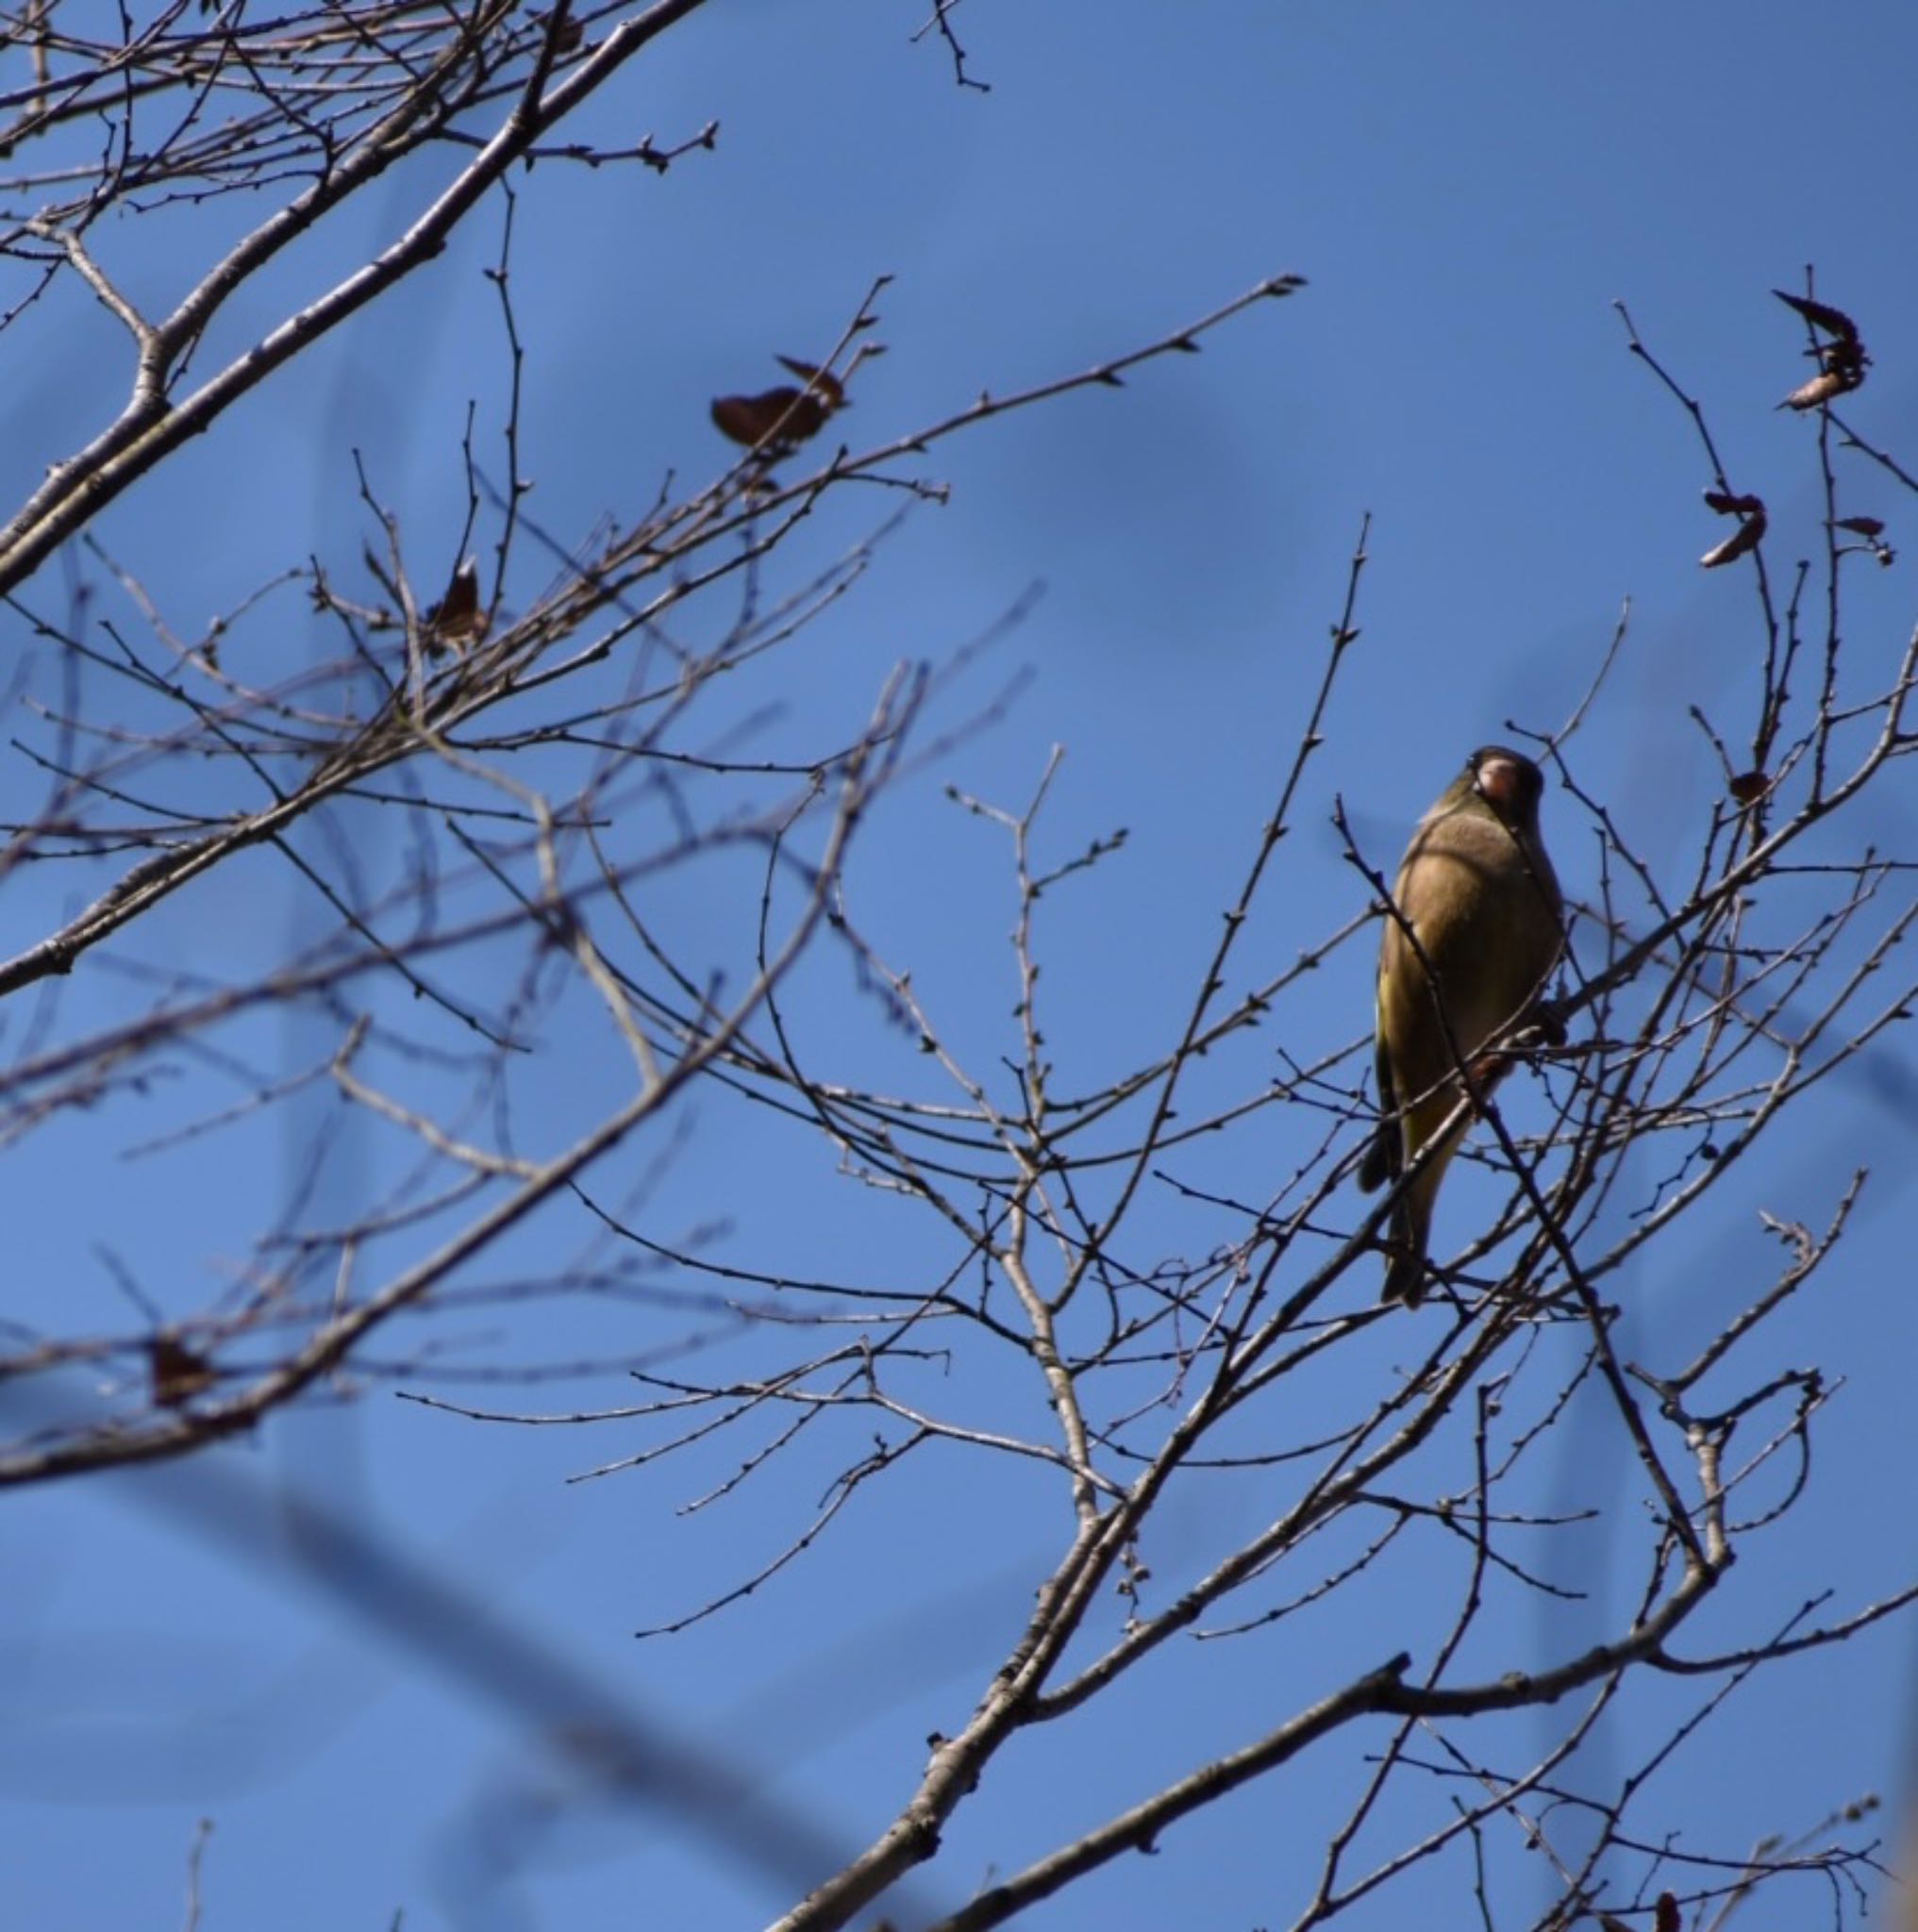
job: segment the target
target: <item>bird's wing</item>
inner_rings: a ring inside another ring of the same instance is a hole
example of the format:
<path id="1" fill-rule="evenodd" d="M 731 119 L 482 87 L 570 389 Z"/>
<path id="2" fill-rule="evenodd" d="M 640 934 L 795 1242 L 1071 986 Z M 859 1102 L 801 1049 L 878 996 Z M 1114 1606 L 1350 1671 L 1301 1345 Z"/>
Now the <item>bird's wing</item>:
<path id="1" fill-rule="evenodd" d="M 1383 1116 L 1364 1154 L 1357 1177 L 1362 1191 L 1374 1191 L 1393 1177 L 1403 1165 L 1402 1125 L 1396 1117 L 1399 1104 L 1390 1057 L 1385 1041 L 1386 1031 L 1382 1008 L 1384 968 L 1381 964 L 1376 1024 L 1375 1066 L 1379 1108 Z"/>

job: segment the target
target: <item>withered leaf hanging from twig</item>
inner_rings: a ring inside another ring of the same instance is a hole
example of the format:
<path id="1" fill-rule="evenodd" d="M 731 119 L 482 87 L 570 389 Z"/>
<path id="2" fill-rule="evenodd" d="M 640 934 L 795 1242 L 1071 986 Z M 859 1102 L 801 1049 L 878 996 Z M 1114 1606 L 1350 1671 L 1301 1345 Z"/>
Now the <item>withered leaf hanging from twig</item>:
<path id="1" fill-rule="evenodd" d="M 1895 560 L 1895 553 L 1892 545 L 1883 540 L 1886 525 L 1882 519 L 1866 514 L 1857 514 L 1829 520 L 1830 529 L 1858 536 L 1863 540 L 1862 545 L 1846 546 L 1847 550 L 1867 549 L 1882 567 L 1890 567 Z"/>
<path id="2" fill-rule="evenodd" d="M 1817 342 L 1807 353 L 1820 361 L 1820 373 L 1785 398 L 1781 406 L 1806 411 L 1860 386 L 1870 360 L 1854 320 L 1843 311 L 1827 304 L 1776 289 L 1774 293 L 1815 329 L 1824 331 L 1831 340 Z"/>
<path id="3" fill-rule="evenodd" d="M 1767 527 L 1767 517 L 1762 500 L 1759 496 L 1709 489 L 1703 493 L 1706 506 L 1720 515 L 1737 515 L 1742 521 L 1731 536 L 1700 558 L 1701 568 L 1711 569 L 1721 567 L 1752 551 L 1761 540 Z"/>

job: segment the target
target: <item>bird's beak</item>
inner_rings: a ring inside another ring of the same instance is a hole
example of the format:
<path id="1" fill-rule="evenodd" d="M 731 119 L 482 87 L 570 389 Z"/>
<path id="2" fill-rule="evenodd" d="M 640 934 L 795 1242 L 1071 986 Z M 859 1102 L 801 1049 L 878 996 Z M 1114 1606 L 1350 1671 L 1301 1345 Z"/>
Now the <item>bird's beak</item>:
<path id="1" fill-rule="evenodd" d="M 1478 766 L 1476 776 L 1476 790 L 1504 815 L 1514 813 L 1521 808 L 1522 781 L 1518 767 L 1511 759 L 1493 757 Z"/>

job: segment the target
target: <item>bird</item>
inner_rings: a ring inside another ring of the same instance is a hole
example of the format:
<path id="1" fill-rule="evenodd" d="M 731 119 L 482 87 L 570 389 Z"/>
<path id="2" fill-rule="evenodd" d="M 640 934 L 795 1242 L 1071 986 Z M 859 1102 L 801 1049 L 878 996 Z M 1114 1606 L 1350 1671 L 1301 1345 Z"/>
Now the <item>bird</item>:
<path id="1" fill-rule="evenodd" d="M 1359 1183 L 1368 1192 L 1396 1179 L 1438 1134 L 1462 1096 L 1461 1058 L 1482 1092 L 1497 1071 L 1471 1066 L 1483 1047 L 1535 1008 L 1563 947 L 1563 897 L 1540 835 L 1539 809 L 1545 779 L 1530 758 L 1502 745 L 1480 747 L 1419 822 L 1400 866 L 1381 942 L 1376 980 L 1376 1070 L 1382 1117 L 1359 1167 Z M 1462 1119 L 1427 1158 L 1394 1207 L 1383 1298 L 1416 1307 L 1424 1296 L 1431 1213 L 1442 1178 L 1468 1124 Z"/>

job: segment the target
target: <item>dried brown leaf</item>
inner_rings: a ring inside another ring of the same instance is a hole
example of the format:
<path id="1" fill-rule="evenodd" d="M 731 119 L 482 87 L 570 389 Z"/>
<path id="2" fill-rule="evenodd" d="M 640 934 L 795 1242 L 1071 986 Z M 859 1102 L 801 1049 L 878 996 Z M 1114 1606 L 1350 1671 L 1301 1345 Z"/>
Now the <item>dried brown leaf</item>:
<path id="1" fill-rule="evenodd" d="M 1765 533 L 1766 518 L 1761 508 L 1749 515 L 1730 537 L 1700 558 L 1701 567 L 1708 569 L 1722 567 L 1755 549 Z"/>
<path id="2" fill-rule="evenodd" d="M 1858 386 L 1858 380 L 1839 371 L 1827 369 L 1785 397 L 1783 406 L 1801 411 L 1815 408 Z"/>
<path id="3" fill-rule="evenodd" d="M 1827 373 L 1845 375 L 1850 377 L 1854 386 L 1862 381 L 1864 369 L 1870 359 L 1861 343 L 1855 341 L 1848 340 L 1822 344 L 1821 360 Z"/>
<path id="4" fill-rule="evenodd" d="M 1842 310 L 1810 298 L 1793 294 L 1781 290 L 1774 290 L 1775 295 L 1810 324 L 1843 341 L 1856 344 L 1859 341 L 1859 331 L 1853 320 Z"/>
<path id="5" fill-rule="evenodd" d="M 1784 406 L 1806 411 L 1861 385 L 1870 359 L 1853 319 L 1835 307 L 1779 290 L 1773 292 L 1815 329 L 1824 331 L 1829 340 L 1819 341 L 1807 353 L 1819 359 L 1820 374 L 1786 398 Z"/>

